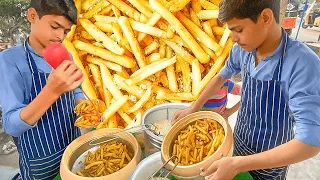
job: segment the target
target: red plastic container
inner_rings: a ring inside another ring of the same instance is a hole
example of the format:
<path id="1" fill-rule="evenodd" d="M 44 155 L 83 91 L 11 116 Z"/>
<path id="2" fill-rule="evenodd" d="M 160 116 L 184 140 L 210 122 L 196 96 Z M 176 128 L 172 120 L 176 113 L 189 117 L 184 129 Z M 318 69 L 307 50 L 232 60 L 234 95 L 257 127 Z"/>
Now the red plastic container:
<path id="1" fill-rule="evenodd" d="M 46 61 L 55 69 L 64 61 L 67 60 L 71 60 L 71 57 L 70 57 L 68 52 L 64 45 L 61 43 L 60 43 L 56 42 L 58 43 L 53 43 L 46 47 L 43 51 L 43 56 Z M 82 78 L 82 75 L 77 79 L 78 80 Z"/>

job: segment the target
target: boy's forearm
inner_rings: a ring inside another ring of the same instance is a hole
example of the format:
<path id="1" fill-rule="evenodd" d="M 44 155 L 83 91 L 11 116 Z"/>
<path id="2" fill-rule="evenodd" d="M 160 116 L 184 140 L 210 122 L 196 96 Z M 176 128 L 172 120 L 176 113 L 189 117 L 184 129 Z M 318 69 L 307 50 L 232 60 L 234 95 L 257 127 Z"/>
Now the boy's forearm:
<path id="1" fill-rule="evenodd" d="M 256 154 L 253 155 L 240 157 L 238 164 L 240 165 L 239 172 L 246 172 L 251 170 L 266 169 L 285 166 L 299 162 L 310 158 L 318 154 L 320 150 L 320 148 L 306 144 L 296 139 L 290 141 L 271 150 Z"/>
<path id="2" fill-rule="evenodd" d="M 225 79 L 218 74 L 217 74 L 209 83 L 205 88 L 201 94 L 200 95 L 198 99 L 193 103 L 192 108 L 193 108 L 197 111 L 200 110 L 200 109 L 211 96 L 222 87 L 223 84 L 225 83 L 226 79 Z"/>
<path id="3" fill-rule="evenodd" d="M 29 104 L 25 107 L 23 108 L 20 114 L 20 117 L 23 121 L 32 126 L 36 124 L 44 114 L 52 105 L 54 103 L 55 103 L 60 96 L 60 95 L 54 93 L 46 86 L 45 86 L 35 99 Z"/>
<path id="4" fill-rule="evenodd" d="M 230 109 L 231 114 L 235 113 L 239 108 L 240 106 L 240 102 L 240 101 L 236 103 L 238 104 L 236 104 L 232 107 Z"/>

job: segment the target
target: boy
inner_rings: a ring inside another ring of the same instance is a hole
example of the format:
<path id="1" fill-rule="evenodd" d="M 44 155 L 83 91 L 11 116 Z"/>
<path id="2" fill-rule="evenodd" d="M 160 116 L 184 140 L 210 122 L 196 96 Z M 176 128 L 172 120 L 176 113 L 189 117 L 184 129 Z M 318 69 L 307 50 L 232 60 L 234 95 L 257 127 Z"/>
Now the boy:
<path id="1" fill-rule="evenodd" d="M 45 47 L 54 42 L 62 42 L 72 25 L 77 23 L 77 10 L 74 4 L 73 0 L 31 0 L 30 7 L 27 13 L 28 20 L 31 24 L 31 33 L 27 40 L 21 45 L 8 49 L 0 54 L 0 81 L 2 84 L 0 90 L 0 99 L 3 109 L 3 125 L 6 132 L 11 135 L 18 138 L 19 165 L 22 179 L 52 179 L 58 174 L 61 157 L 67 145 L 80 135 L 79 129 L 74 127 L 75 117 L 73 111 L 76 101 L 81 101 L 84 97 L 79 88 L 83 80 L 83 76 L 79 81 L 75 80 L 82 75 L 81 71 L 72 61 L 66 60 L 56 69 L 52 70 L 51 66 L 46 62 L 42 56 L 42 51 Z"/>
<path id="2" fill-rule="evenodd" d="M 228 100 L 228 94 L 230 93 L 236 95 L 240 95 L 241 88 L 239 85 L 228 79 L 223 85 L 223 87 L 218 90 L 218 91 L 214 93 L 214 95 L 210 97 L 210 99 L 205 103 L 201 109 L 205 111 L 211 111 L 216 112 L 223 116 L 227 121 L 230 115 L 231 115 L 239 109 L 240 102 L 239 104 L 239 102 L 232 107 L 230 108 L 226 108 Z"/>
<path id="3" fill-rule="evenodd" d="M 242 88 L 242 99 L 234 134 L 235 153 L 237 157 L 226 157 L 213 163 L 210 167 L 203 167 L 203 177 L 214 173 L 210 179 L 232 179 L 237 173 L 249 171 L 254 179 L 285 179 L 288 165 L 299 162 L 317 155 L 320 149 L 320 76 L 319 72 L 320 66 L 319 57 L 302 43 L 289 38 L 279 25 L 280 0 L 221 0 L 219 20 L 226 23 L 232 32 L 233 41 L 237 43 L 232 49 L 225 66 L 220 73 L 215 76 L 204 90 L 197 101 L 189 108 L 176 113 L 174 120 L 178 120 L 188 114 L 198 111 L 210 96 L 230 77 L 241 72 L 243 81 Z M 295 132 L 293 128 L 295 124 Z"/>

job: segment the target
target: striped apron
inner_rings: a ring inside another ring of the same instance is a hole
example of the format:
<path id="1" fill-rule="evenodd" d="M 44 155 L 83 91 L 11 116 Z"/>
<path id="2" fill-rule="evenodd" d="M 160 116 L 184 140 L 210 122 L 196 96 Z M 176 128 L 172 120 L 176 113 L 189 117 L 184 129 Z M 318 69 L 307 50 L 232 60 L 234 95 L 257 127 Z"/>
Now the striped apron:
<path id="1" fill-rule="evenodd" d="M 53 179 L 58 174 L 62 155 L 67 145 L 69 144 L 80 135 L 80 130 L 74 126 L 75 116 L 74 112 L 75 100 L 74 94 L 72 91 L 61 95 L 59 99 L 54 103 L 40 119 L 35 127 L 22 134 L 18 139 L 19 163 L 21 176 L 23 180 L 46 179 L 46 180 Z M 34 60 L 31 55 L 27 45 L 27 40 L 24 43 L 24 48 L 32 75 L 32 87 L 30 97 L 30 102 L 33 101 L 45 85 L 49 74 L 47 73 L 40 72 L 37 67 Z"/>
<path id="2" fill-rule="evenodd" d="M 286 51 L 288 39 L 288 35 L 284 31 L 285 39 L 286 38 L 281 57 L 275 69 L 272 80 L 268 81 L 263 81 L 250 77 L 248 70 L 248 62 L 252 55 L 250 52 L 248 55 L 244 65 L 244 71 L 241 104 L 235 128 L 234 138 L 235 146 L 235 154 L 237 155 L 244 156 L 259 153 L 271 149 L 289 141 L 294 138 L 294 133 L 293 128 L 294 124 L 294 120 L 289 111 L 288 101 L 286 99 L 283 89 L 283 85 L 280 80 L 283 62 Z M 281 168 L 264 169 L 262 170 L 250 171 L 250 173 L 254 179 L 285 179 L 288 167 L 279 167 Z"/>

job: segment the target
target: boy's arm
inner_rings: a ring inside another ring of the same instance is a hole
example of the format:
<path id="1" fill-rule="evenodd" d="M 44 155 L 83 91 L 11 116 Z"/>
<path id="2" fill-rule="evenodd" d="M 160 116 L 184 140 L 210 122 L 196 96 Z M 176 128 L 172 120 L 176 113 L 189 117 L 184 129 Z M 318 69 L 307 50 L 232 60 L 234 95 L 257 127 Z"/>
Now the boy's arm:
<path id="1" fill-rule="evenodd" d="M 247 156 L 241 156 L 233 158 L 224 158 L 212 164 L 212 166 L 207 172 L 220 171 L 220 173 L 215 174 L 220 177 L 220 175 L 225 176 L 230 172 L 242 172 L 251 170 L 264 169 L 285 166 L 292 164 L 311 158 L 320 152 L 320 82 L 320 75 L 318 72 L 320 68 L 320 62 L 318 57 L 311 53 L 301 55 L 304 59 L 297 60 L 293 66 L 288 84 L 289 88 L 289 107 L 291 114 L 294 118 L 296 130 L 294 139 L 284 144 L 270 150 L 258 154 Z M 223 172 L 223 169 L 228 169 L 228 172 Z M 226 164 L 233 165 L 225 167 Z"/>
<path id="2" fill-rule="evenodd" d="M 238 102 L 234 105 L 234 106 L 230 108 L 226 108 L 225 111 L 224 110 L 221 114 L 227 121 L 230 115 L 231 116 L 233 114 L 239 109 L 240 105 L 240 101 Z"/>
<path id="3" fill-rule="evenodd" d="M 35 125 L 43 115 L 51 106 L 61 95 L 66 92 L 72 91 L 79 86 L 83 82 L 84 77 L 80 78 L 82 79 L 78 81 L 75 80 L 83 73 L 81 71 L 73 62 L 66 60 L 54 70 L 50 74 L 48 78 L 47 83 L 42 90 L 34 100 L 29 104 L 21 110 L 20 118 L 24 121 L 30 125 Z"/>

